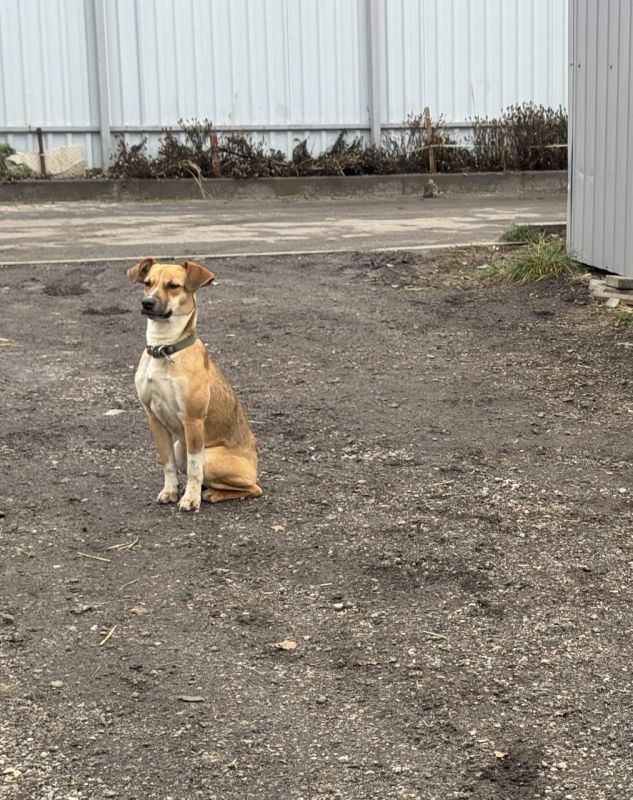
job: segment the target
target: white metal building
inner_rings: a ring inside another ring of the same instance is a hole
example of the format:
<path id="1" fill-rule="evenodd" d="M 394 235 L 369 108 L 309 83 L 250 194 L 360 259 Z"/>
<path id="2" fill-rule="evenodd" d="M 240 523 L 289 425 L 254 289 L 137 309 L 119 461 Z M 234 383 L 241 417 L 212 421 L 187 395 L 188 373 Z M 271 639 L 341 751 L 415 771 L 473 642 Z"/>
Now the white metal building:
<path id="1" fill-rule="evenodd" d="M 582 263 L 633 277 L 633 14 L 631 0 L 570 0 L 570 158 L 569 163 L 570 185 L 568 219 L 568 247 Z"/>
<path id="2" fill-rule="evenodd" d="M 30 129 L 43 128 L 47 147 L 81 143 L 89 165 L 101 165 L 113 146 L 112 135 L 124 133 L 136 140 L 146 133 L 155 141 L 164 127 L 177 127 L 179 119 L 209 119 L 220 129 L 247 129 L 289 154 L 296 140 L 308 137 L 315 152 L 330 144 L 341 129 L 377 138 L 381 130 L 400 128 L 408 115 L 429 106 L 434 119 L 441 115 L 451 127 L 467 127 L 472 116 L 496 116 L 510 104 L 531 101 L 554 107 L 567 105 L 566 61 L 567 0 L 183 0 L 0 0 L 0 139 L 19 149 L 38 149 Z"/>

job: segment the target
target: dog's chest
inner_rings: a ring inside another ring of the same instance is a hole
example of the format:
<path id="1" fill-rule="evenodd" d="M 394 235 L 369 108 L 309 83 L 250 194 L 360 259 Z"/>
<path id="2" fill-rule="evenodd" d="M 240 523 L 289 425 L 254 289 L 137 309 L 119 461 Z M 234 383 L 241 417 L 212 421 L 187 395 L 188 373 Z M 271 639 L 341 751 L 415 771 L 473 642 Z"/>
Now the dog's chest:
<path id="1" fill-rule="evenodd" d="M 138 395 L 142 403 L 172 432 L 177 433 L 182 430 L 181 416 L 182 412 L 178 382 L 174 377 L 170 368 L 170 364 L 165 358 L 156 359 L 148 356 L 143 358 L 140 363 L 135 376 L 135 381 Z"/>

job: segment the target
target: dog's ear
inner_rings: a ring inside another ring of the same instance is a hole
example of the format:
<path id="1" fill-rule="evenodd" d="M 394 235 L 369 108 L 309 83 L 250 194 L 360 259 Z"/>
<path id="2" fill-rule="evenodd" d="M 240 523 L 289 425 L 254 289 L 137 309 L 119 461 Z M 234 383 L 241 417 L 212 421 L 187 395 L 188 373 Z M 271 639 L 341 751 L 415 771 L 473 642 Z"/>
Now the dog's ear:
<path id="1" fill-rule="evenodd" d="M 157 263 L 156 259 L 151 257 L 143 259 L 127 271 L 128 278 L 134 283 L 142 283 L 152 266 Z"/>
<path id="2" fill-rule="evenodd" d="M 185 261 L 180 264 L 186 271 L 185 288 L 192 293 L 201 287 L 210 284 L 214 279 L 214 274 L 204 267 L 192 262 Z"/>

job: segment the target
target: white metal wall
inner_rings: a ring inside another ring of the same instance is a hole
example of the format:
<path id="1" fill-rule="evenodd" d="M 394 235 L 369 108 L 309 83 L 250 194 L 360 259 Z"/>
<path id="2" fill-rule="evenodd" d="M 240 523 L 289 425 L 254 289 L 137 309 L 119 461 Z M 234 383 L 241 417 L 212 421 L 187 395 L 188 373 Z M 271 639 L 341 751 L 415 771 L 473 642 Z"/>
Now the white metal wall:
<path id="1" fill-rule="evenodd" d="M 315 152 L 327 146 L 342 128 L 354 133 L 369 134 L 373 85 L 380 107 L 375 114 L 384 129 L 396 128 L 428 104 L 434 117 L 443 116 L 447 123 L 467 127 L 470 116 L 497 116 L 508 104 L 530 100 L 552 106 L 566 106 L 566 0 L 261 0 L 0 0 L 0 138 L 18 148 L 36 149 L 29 127 L 41 126 L 47 132 L 47 146 L 73 141 L 83 145 L 90 164 L 100 164 L 99 127 L 137 139 L 145 132 L 154 142 L 164 127 L 176 127 L 179 119 L 209 119 L 220 128 L 245 128 L 265 137 L 269 144 L 290 153 L 296 140 L 308 136 Z M 370 21 L 377 25 L 378 58 L 372 59 Z M 103 25 L 103 43 L 99 37 L 99 19 Z"/>
<path id="2" fill-rule="evenodd" d="M 0 141 L 7 142 L 17 149 L 37 150 L 35 137 L 26 133 L 30 126 L 48 129 L 46 141 L 48 147 L 74 143 L 82 144 L 88 161 L 99 163 L 100 158 L 96 60 L 95 55 L 93 5 L 87 0 L 0 0 Z"/>
<path id="3" fill-rule="evenodd" d="M 567 30 L 567 0 L 386 0 L 383 5 L 383 33 L 386 68 L 386 83 L 383 98 L 383 120 L 388 123 L 399 123 L 413 110 L 428 105 L 435 115 L 442 114 L 447 121 L 462 123 L 475 116 L 498 116 L 502 109 L 517 102 L 531 101 L 551 107 L 566 106 L 567 95 L 566 54 Z"/>
<path id="4" fill-rule="evenodd" d="M 365 79 L 367 56 L 366 0 L 188 0 L 112 0 L 107 7 L 108 46 L 112 92 L 112 126 L 147 130 L 176 124 L 179 118 L 206 118 L 221 126 L 271 129 L 269 143 L 285 151 L 292 150 L 292 140 L 302 131 L 288 132 L 303 125 L 319 129 L 366 126 L 368 99 Z"/>
<path id="5" fill-rule="evenodd" d="M 583 263 L 633 277 L 633 118 L 633 14 L 630 0 L 570 0 L 570 176 L 568 246 Z"/>

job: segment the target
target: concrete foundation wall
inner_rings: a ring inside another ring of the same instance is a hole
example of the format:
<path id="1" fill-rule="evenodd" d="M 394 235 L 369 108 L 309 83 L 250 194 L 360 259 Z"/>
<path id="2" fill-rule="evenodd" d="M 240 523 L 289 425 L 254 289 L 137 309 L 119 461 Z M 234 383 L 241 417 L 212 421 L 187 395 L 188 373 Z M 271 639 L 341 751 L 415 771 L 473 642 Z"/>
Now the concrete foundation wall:
<path id="1" fill-rule="evenodd" d="M 383 176 L 347 176 L 298 178 L 218 179 L 207 180 L 202 183 L 206 198 L 202 197 L 200 190 L 193 180 L 100 179 L 76 181 L 22 181 L 0 184 L 0 203 L 35 203 L 63 201 L 144 201 L 167 199 L 206 199 L 213 200 L 246 199 L 356 197 L 415 195 L 423 196 L 424 190 L 431 176 L 426 174 Z M 431 177 L 441 193 L 482 193 L 516 195 L 522 193 L 564 193 L 567 188 L 567 171 L 536 171 L 515 173 L 438 174 Z"/>

